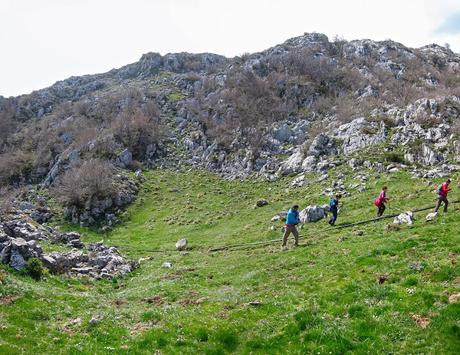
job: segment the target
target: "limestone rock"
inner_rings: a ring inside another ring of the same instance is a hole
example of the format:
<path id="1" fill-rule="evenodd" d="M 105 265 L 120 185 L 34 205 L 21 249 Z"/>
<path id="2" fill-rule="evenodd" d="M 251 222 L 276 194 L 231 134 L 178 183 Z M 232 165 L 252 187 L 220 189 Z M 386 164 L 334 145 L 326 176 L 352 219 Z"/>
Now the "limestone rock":
<path id="1" fill-rule="evenodd" d="M 316 222 L 326 217 L 330 209 L 329 205 L 315 205 L 313 206 L 309 206 L 302 210 L 299 215 L 300 221 L 303 223 L 311 223 Z"/>
<path id="2" fill-rule="evenodd" d="M 180 251 L 182 251 L 186 249 L 187 247 L 187 243 L 188 245 L 187 239 L 181 239 L 177 241 L 175 245 L 177 250 Z"/>
<path id="3" fill-rule="evenodd" d="M 413 215 L 414 214 L 410 211 L 399 214 L 396 218 L 395 216 L 393 223 L 396 224 L 405 224 L 412 225 L 414 220 Z"/>

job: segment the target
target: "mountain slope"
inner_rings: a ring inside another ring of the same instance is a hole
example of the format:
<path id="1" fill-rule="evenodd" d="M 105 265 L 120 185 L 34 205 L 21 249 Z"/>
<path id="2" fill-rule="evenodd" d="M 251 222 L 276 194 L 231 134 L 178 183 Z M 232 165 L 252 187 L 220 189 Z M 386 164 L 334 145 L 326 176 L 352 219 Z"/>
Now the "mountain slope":
<path id="1" fill-rule="evenodd" d="M 344 352 L 455 353 L 460 345 L 458 315 L 460 309 L 451 296 L 459 293 L 458 242 L 458 205 L 451 206 L 451 212 L 430 223 L 424 222 L 424 213 L 416 214 L 415 225 L 389 229 L 390 219 L 349 229 L 330 229 L 324 221 L 304 226 L 300 248 L 281 251 L 279 244 L 213 253 L 207 252 L 210 247 L 238 242 L 249 242 L 280 237 L 280 222 L 269 222 L 272 216 L 296 202 L 302 205 L 328 201 L 319 192 L 332 184 L 331 180 L 285 191 L 288 181 L 284 178 L 275 183 L 226 181 L 210 173 L 161 171 L 147 173 L 144 186 L 136 203 L 130 209 L 124 223 L 105 236 L 105 242 L 119 246 L 121 251 L 133 257 L 144 257 L 140 268 L 130 276 L 110 281 L 49 276 L 40 283 L 11 272 L 3 273 L 0 286 L 2 339 L 0 345 L 1 352 L 15 353 L 28 352 L 42 353 L 56 351 L 87 353 L 179 353 L 267 353 Z M 368 170 L 367 190 L 344 198 L 338 223 L 367 219 L 374 215 L 373 199 L 382 184 L 389 184 L 391 197 L 390 213 L 433 204 L 434 194 L 404 172 L 382 177 Z M 190 241 L 187 253 L 174 252 L 152 253 L 147 250 L 172 250 L 177 239 L 185 237 Z M 100 240 L 100 234 L 84 228 L 84 242 Z M 351 190 L 356 181 L 350 171 L 344 170 L 346 188 Z M 261 197 L 268 198 L 269 205 L 254 210 L 253 205 Z M 172 262 L 172 268 L 161 268 L 163 262 Z"/>

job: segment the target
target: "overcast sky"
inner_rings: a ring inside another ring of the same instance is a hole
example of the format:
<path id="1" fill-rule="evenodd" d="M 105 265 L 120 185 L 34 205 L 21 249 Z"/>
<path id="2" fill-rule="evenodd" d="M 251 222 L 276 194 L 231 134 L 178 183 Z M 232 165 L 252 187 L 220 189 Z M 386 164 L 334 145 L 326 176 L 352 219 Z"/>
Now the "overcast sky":
<path id="1" fill-rule="evenodd" d="M 331 40 L 336 34 L 348 40 L 367 38 L 377 40 L 392 39 L 411 47 L 417 47 L 432 43 L 444 44 L 449 43 L 454 51 L 460 52 L 460 0 L 238 0 L 11 0 L 0 0 L 0 96 L 14 96 L 45 87 L 70 76 L 103 72 L 138 60 L 144 52 L 210 52 L 231 56 L 262 50 L 305 32 L 324 32 Z"/>

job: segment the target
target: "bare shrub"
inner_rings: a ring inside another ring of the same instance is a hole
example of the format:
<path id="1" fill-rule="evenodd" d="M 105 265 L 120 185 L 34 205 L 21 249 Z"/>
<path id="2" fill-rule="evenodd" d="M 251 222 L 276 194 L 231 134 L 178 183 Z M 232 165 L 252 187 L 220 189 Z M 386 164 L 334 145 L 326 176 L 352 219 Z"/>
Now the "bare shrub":
<path id="1" fill-rule="evenodd" d="M 241 135 L 253 151 L 254 158 L 257 158 L 263 142 L 263 136 L 267 126 L 271 123 L 284 118 L 286 115 L 286 109 L 284 103 L 275 93 L 276 92 L 269 82 L 259 77 L 251 71 L 239 71 L 231 73 L 227 79 L 226 88 L 202 105 L 200 105 L 201 111 L 209 114 L 203 117 L 203 120 L 208 129 L 208 134 L 213 138 L 217 140 L 220 145 L 224 147 L 235 138 L 237 133 Z"/>
<path id="2" fill-rule="evenodd" d="M 20 150 L 18 150 L 11 153 L 5 153 L 0 156 L 0 182 L 4 184 L 8 184 L 17 183 L 21 178 L 25 178 L 31 172 L 33 164 L 33 159 L 34 157 L 32 153 Z"/>
<path id="3" fill-rule="evenodd" d="M 4 213 L 8 212 L 13 206 L 13 193 L 11 189 L 5 186 L 4 187 L 0 187 L 0 216 Z"/>
<path id="4" fill-rule="evenodd" d="M 10 134 L 13 132 L 16 126 L 16 123 L 14 119 L 15 115 L 15 110 L 13 105 L 9 102 L 5 102 L 0 108 L 0 149 L 2 148 Z"/>
<path id="5" fill-rule="evenodd" d="M 160 120 L 157 112 L 153 111 L 152 107 L 147 107 L 145 112 L 138 109 L 132 110 L 126 110 L 119 114 L 113 123 L 112 129 L 115 139 L 119 141 L 125 146 L 131 149 L 134 158 L 139 159 L 144 158 L 147 146 L 151 144 L 158 145 L 164 137 L 166 133 L 164 127 L 160 124 Z"/>
<path id="6" fill-rule="evenodd" d="M 87 201 L 94 197 L 99 198 L 104 198 L 113 195 L 115 191 L 114 180 L 115 169 L 109 162 L 93 159 L 84 162 L 79 166 L 73 168 L 66 171 L 60 180 L 58 185 L 52 189 L 52 193 L 57 199 L 61 203 L 66 206 L 76 206 L 80 208 L 84 206 Z"/>

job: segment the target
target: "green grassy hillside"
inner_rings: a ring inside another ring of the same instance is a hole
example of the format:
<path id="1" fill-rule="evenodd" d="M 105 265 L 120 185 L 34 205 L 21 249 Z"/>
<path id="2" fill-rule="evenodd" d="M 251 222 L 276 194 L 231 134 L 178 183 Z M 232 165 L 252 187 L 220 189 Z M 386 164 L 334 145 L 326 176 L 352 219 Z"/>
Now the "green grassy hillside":
<path id="1" fill-rule="evenodd" d="M 134 259 L 142 258 L 141 267 L 128 277 L 115 280 L 72 279 L 64 276 L 49 276 L 38 282 L 4 267 L 0 268 L 0 353 L 69 354 L 133 354 L 156 353 L 160 354 L 283 353 L 301 354 L 310 353 L 458 353 L 460 346 L 460 303 L 449 303 L 449 296 L 460 292 L 460 232 L 459 205 L 451 206 L 450 212 L 429 223 L 424 220 L 426 213 L 416 214 L 415 225 L 392 228 L 388 220 L 346 229 L 330 228 L 325 221 L 307 225 L 302 231 L 301 247 L 282 251 L 279 244 L 247 249 L 209 253 L 208 248 L 227 244 L 274 239 L 281 236 L 281 222 L 270 223 L 272 216 L 297 202 L 302 208 L 309 204 L 329 202 L 320 192 L 331 182 L 312 183 L 303 188 L 287 189 L 290 179 L 269 183 L 261 181 L 226 181 L 210 173 L 154 171 L 148 173 L 138 200 L 126 213 L 123 223 L 106 235 L 82 228 L 84 242 L 103 240 Z M 378 176 L 370 174 L 366 190 L 360 193 L 350 188 L 351 197 L 345 197 L 338 224 L 372 218 L 376 212 L 373 202 L 382 184 L 387 184 L 392 198 L 387 214 L 434 204 L 435 194 L 425 181 L 415 180 L 405 173 Z M 174 252 L 174 243 L 181 238 L 188 238 L 190 249 L 187 253 Z M 266 198 L 270 204 L 261 208 L 253 208 L 258 198 Z M 172 268 L 161 268 L 165 261 L 172 262 Z M 88 322 L 93 316 L 100 320 L 93 325 Z M 456 199 L 458 192 L 454 191 L 450 200 Z M 349 178 L 346 185 L 356 182 Z"/>

